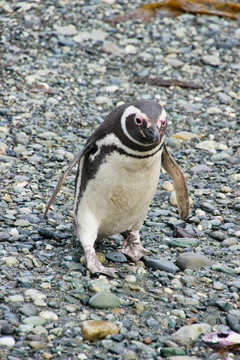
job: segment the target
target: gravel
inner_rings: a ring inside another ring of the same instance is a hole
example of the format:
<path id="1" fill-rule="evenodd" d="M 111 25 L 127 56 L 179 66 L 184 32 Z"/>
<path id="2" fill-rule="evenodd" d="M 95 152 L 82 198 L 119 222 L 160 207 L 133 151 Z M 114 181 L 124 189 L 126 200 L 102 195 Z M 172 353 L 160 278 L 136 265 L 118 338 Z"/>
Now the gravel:
<path id="1" fill-rule="evenodd" d="M 0 359 L 5 360 L 44 359 L 190 359 L 219 359 L 216 350 L 204 344 L 200 337 L 212 331 L 227 330 L 239 331 L 240 217 L 240 120 L 239 116 L 240 84 L 239 50 L 240 40 L 239 21 L 211 16 L 186 14 L 176 17 L 157 17 L 150 22 L 143 23 L 137 19 L 115 24 L 107 23 L 106 19 L 132 11 L 141 1 L 118 0 L 112 6 L 99 0 L 10 2 L 2 0 L 0 4 L 1 43 L 0 142 L 0 173 L 1 179 L 0 202 Z M 168 113 L 168 148 L 187 176 L 192 204 L 189 220 L 185 222 L 179 219 L 174 202 L 170 202 L 172 188 L 165 182 L 170 180 L 164 172 L 161 176 L 157 192 L 141 231 L 143 245 L 152 252 L 153 256 L 135 264 L 117 255 L 123 239 L 120 234 L 99 244 L 98 250 L 101 261 L 120 270 L 114 279 L 96 278 L 86 271 L 82 248 L 75 236 L 72 224 L 75 170 L 68 176 L 46 220 L 43 217 L 44 208 L 63 170 L 81 148 L 92 131 L 100 124 L 111 109 L 122 102 L 132 101 L 137 98 L 154 99 L 162 104 Z M 137 84 L 132 81 L 133 76 L 144 77 L 149 75 L 191 81 L 202 84 L 203 88 L 193 89 Z M 239 359 L 239 349 L 229 349 L 225 359 Z M 82 328 L 91 324 L 92 338 L 82 334 Z"/>

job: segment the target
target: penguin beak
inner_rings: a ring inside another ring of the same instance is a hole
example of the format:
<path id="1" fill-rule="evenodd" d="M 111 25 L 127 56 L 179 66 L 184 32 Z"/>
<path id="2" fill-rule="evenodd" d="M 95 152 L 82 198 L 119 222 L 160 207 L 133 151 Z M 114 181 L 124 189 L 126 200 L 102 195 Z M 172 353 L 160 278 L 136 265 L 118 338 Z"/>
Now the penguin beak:
<path id="1" fill-rule="evenodd" d="M 153 125 L 143 130 L 144 134 L 148 140 L 152 143 L 158 143 L 160 142 L 160 138 L 159 127 L 158 129 L 157 125 Z"/>

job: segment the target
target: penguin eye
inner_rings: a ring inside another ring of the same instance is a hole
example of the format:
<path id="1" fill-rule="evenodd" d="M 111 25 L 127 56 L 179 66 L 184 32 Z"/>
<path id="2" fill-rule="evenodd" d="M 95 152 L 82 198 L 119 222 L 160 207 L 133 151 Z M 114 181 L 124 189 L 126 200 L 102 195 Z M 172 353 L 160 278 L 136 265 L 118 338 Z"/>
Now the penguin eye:
<path id="1" fill-rule="evenodd" d="M 139 117 L 136 117 L 134 120 L 136 125 L 140 126 L 143 125 L 143 119 Z"/>
<path id="2" fill-rule="evenodd" d="M 162 119 L 161 126 L 164 127 L 165 127 L 166 123 L 166 119 L 164 119 L 166 118 Z"/>

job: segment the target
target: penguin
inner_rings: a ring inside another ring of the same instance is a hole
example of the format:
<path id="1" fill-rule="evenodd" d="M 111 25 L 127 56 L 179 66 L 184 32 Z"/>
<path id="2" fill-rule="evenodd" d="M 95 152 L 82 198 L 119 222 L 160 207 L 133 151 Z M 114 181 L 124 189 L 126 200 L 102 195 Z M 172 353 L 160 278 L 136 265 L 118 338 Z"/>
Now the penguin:
<path id="1" fill-rule="evenodd" d="M 121 251 L 133 260 L 137 261 L 144 256 L 151 253 L 141 245 L 139 231 L 157 188 L 160 174 L 162 168 L 166 171 L 172 180 L 176 193 L 180 219 L 187 219 L 189 212 L 189 203 L 188 186 L 183 172 L 168 151 L 165 142 L 167 124 L 166 113 L 160 104 L 152 100 L 141 99 L 118 106 L 108 114 L 106 118 L 92 134 L 81 151 L 75 157 L 59 180 L 55 190 L 52 195 L 44 213 L 45 218 L 51 206 L 65 179 L 73 167 L 78 163 L 75 184 L 74 209 L 74 219 L 76 231 L 84 250 L 88 268 L 92 274 L 101 273 L 113 277 L 117 269 L 103 266 L 98 259 L 94 247 L 95 241 L 103 239 L 115 234 L 127 231 L 127 237 L 124 242 Z"/>

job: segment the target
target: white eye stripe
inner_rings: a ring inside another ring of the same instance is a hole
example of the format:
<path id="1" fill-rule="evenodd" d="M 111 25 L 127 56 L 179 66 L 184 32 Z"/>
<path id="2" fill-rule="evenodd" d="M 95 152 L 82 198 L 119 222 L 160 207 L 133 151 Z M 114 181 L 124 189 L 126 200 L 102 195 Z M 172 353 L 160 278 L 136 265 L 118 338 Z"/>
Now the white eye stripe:
<path id="1" fill-rule="evenodd" d="M 137 108 L 133 106 L 130 106 L 126 108 L 121 118 L 121 126 L 124 133 L 130 140 L 136 144 L 140 145 L 141 146 L 149 146 L 149 144 L 144 144 L 134 139 L 128 132 L 126 128 L 126 121 L 127 117 L 131 115 L 136 114 L 136 116 L 141 116 L 145 117 L 146 115 L 143 113 Z"/>
<path id="2" fill-rule="evenodd" d="M 167 115 L 164 109 L 162 107 L 162 112 L 159 118 L 158 119 L 157 124 L 159 128 L 161 127 L 163 119 L 164 120 L 166 120 L 167 116 Z"/>
<path id="3" fill-rule="evenodd" d="M 167 116 L 165 111 L 163 107 L 162 109 L 162 112 L 160 118 L 159 116 L 159 120 L 167 119 L 166 118 Z"/>

